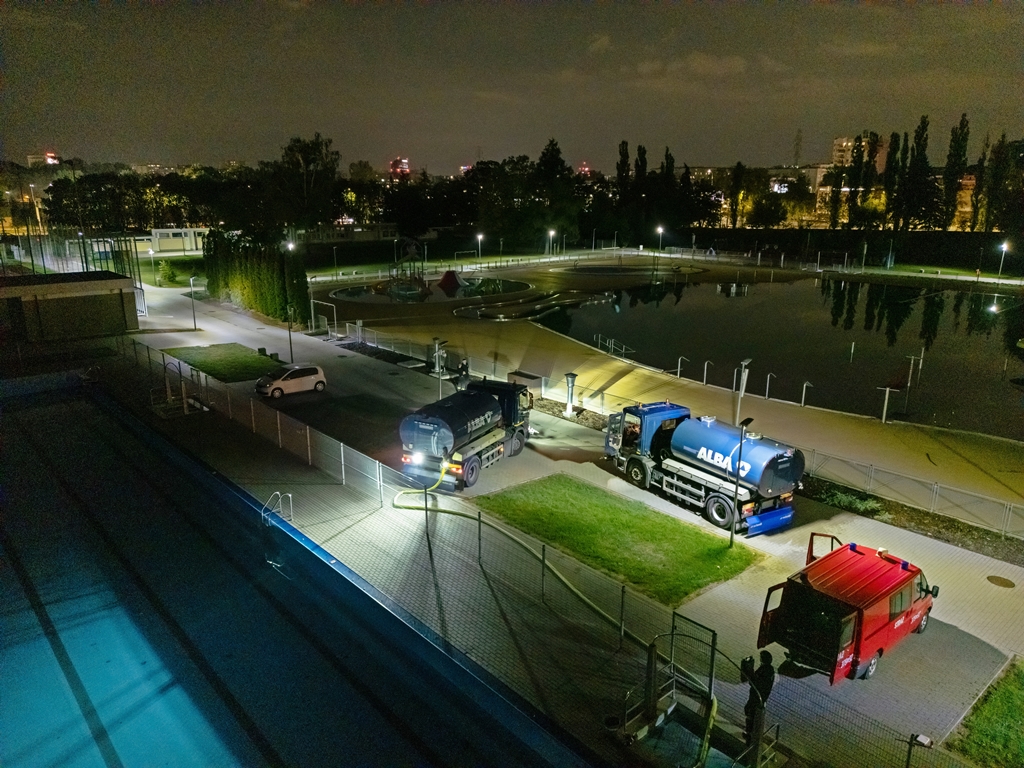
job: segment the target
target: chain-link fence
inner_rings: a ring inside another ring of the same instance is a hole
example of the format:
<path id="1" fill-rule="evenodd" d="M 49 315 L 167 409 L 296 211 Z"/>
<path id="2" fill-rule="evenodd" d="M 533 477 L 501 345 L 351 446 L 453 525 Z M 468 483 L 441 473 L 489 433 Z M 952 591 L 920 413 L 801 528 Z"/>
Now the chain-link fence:
<path id="1" fill-rule="evenodd" d="M 740 678 L 738 662 L 718 650 L 716 632 L 650 599 L 536 539 L 484 515 L 479 508 L 458 497 L 436 495 L 395 470 L 185 364 L 129 339 L 120 343 L 121 356 L 162 406 L 183 413 L 209 408 L 332 477 L 337 484 L 300 484 L 274 490 L 290 497 L 286 505 L 290 525 L 351 568 L 413 616 L 536 705 L 543 664 L 532 657 L 529 669 L 518 663 L 520 656 L 544 655 L 560 642 L 566 655 L 581 658 L 574 671 L 596 699 L 605 701 L 609 715 L 602 728 L 625 734 L 635 730 L 651 700 L 673 699 L 696 734 L 711 715 L 736 734 L 743 726 L 748 687 Z M 808 686 L 806 695 L 769 699 L 765 726 L 780 733 L 785 748 L 817 764 L 839 766 L 901 766 L 908 755 L 908 736 Z M 540 614 L 554 613 L 565 626 L 555 634 L 535 637 L 537 648 L 529 648 L 510 614 L 488 615 L 495 595 L 515 596 L 532 634 L 543 623 Z M 969 764 L 941 749 L 914 752 L 910 765 L 963 768 Z M 889 478 L 867 469 L 860 482 L 875 489 Z M 581 661 L 601 645 L 599 671 Z M 822 471 L 823 457 L 815 452 L 810 459 Z M 843 479 L 857 482 L 851 468 Z"/>
<path id="2" fill-rule="evenodd" d="M 983 527 L 1010 536 L 1024 538 L 1024 504 L 997 499 L 980 494 L 916 478 L 866 463 L 834 456 L 818 450 L 799 446 L 808 458 L 807 474 L 854 489 Z M 532 375 L 491 360 L 460 356 L 456 350 L 447 350 L 447 368 L 454 371 L 464 359 L 468 361 L 470 374 L 508 381 L 510 375 L 529 383 L 545 397 L 565 402 L 568 398 L 568 386 L 564 377 L 554 378 Z M 346 324 L 346 334 L 372 345 L 399 352 L 418 359 L 431 360 L 434 348 L 353 324 Z M 573 388 L 573 405 L 605 415 L 619 411 L 625 406 L 638 404 L 635 400 L 616 394 L 611 388 L 595 389 L 576 384 Z"/>

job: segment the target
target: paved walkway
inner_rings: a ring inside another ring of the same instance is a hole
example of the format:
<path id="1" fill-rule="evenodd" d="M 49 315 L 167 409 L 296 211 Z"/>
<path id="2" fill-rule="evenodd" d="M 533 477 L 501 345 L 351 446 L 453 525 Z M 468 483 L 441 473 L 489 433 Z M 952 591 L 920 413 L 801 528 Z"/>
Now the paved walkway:
<path id="1" fill-rule="evenodd" d="M 890 549 L 922 566 L 932 582 L 943 588 L 934 611 L 936 636 L 951 648 L 966 649 L 970 656 L 943 657 L 932 644 L 925 655 L 913 651 L 934 634 L 908 639 L 903 664 L 884 664 L 879 673 L 880 688 L 888 677 L 893 687 L 894 724 L 943 738 L 1003 664 L 1007 654 L 1024 652 L 1018 627 L 1024 624 L 1024 570 L 868 519 L 816 509 L 814 523 L 746 541 L 771 557 L 766 564 L 689 602 L 684 613 L 723 632 L 723 647 L 740 656 L 752 652 L 764 589 L 801 566 L 809 529 L 826 530 L 840 537 Z M 743 416 L 753 415 L 766 434 L 805 446 L 825 445 L 828 451 L 906 473 L 1020 502 L 1024 481 L 1013 469 L 1024 465 L 1024 446 L 1014 442 L 903 424 L 893 424 L 750 397 L 744 401 Z M 579 384 L 609 388 L 624 400 L 672 399 L 687 403 L 697 412 L 732 413 L 731 394 L 629 365 L 570 340 L 531 325 L 489 324 L 451 319 L 422 330 L 403 325 L 391 329 L 405 336 L 426 340 L 442 334 L 456 347 L 475 356 L 491 356 L 501 364 L 549 376 L 573 369 L 580 374 Z M 600 438 L 578 431 L 583 428 L 537 417 L 542 434 L 530 452 L 482 476 L 479 491 L 557 471 L 566 471 L 712 530 L 699 518 L 628 484 L 594 464 L 580 463 L 599 449 Z M 215 305 L 196 303 L 201 331 L 138 337 L 161 345 L 236 341 L 281 352 L 287 349 L 287 331 Z M 936 677 L 943 678 L 942 665 L 959 666 L 964 674 L 950 680 L 947 703 L 926 713 L 904 702 L 903 685 L 915 686 L 913 675 L 905 680 L 910 659 L 926 658 L 938 666 Z M 406 402 L 409 410 L 436 398 L 435 382 L 412 372 L 404 382 L 397 376 L 391 388 L 379 389 L 377 381 L 347 379 L 340 363 L 335 374 L 329 373 L 332 387 L 358 387 Z M 142 323 L 152 329 L 191 323 L 191 308 L 178 291 L 165 291 L 152 303 L 158 314 Z M 329 363 L 346 353 L 320 341 L 292 334 L 297 358 Z M 850 697 L 841 703 L 855 711 L 872 710 L 875 695 L 853 685 L 814 693 Z M 994 585 L 988 576 L 999 576 L 1017 585 L 1009 589 Z M 802 519 L 811 502 L 801 502 L 799 514 Z"/>

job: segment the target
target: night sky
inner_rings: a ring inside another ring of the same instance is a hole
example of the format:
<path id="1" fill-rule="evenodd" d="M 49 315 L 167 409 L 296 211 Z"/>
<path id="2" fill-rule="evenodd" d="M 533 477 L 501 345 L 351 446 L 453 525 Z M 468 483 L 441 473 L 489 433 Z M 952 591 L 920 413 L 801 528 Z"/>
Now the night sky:
<path id="1" fill-rule="evenodd" d="M 358 4 L 291 2 L 123 4 L 4 3 L 0 8 L 0 156 L 24 164 L 27 154 L 48 151 L 92 161 L 223 164 L 277 158 L 290 137 L 323 134 L 342 153 L 342 167 L 362 159 L 381 169 L 398 154 L 434 174 L 454 174 L 460 165 L 521 154 L 536 158 L 549 138 L 557 139 L 567 161 L 613 173 L 619 141 L 645 145 L 653 168 L 669 145 L 679 165 L 792 164 L 797 130 L 802 130 L 801 163 L 827 161 L 832 138 L 864 130 L 912 132 L 922 114 L 931 117 L 930 160 L 942 165 L 951 128 L 966 111 L 971 122 L 970 158 L 978 156 L 984 134 L 1024 137 L 1024 3 L 971 7 L 960 5 L 661 4 L 481 3 Z"/>

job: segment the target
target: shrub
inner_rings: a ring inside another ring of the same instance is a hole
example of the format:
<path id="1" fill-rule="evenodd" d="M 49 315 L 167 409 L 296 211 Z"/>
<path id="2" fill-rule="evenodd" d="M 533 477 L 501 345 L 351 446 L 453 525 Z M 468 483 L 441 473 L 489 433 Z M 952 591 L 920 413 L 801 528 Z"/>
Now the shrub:
<path id="1" fill-rule="evenodd" d="M 166 283 L 174 283 L 177 279 L 177 273 L 169 260 L 161 260 L 159 263 L 159 273 L 162 281 Z"/>
<path id="2" fill-rule="evenodd" d="M 862 498 L 854 494 L 832 489 L 822 495 L 821 501 L 826 504 L 844 510 L 862 514 L 877 512 L 881 510 L 881 504 L 877 499 L 869 498 Z"/>

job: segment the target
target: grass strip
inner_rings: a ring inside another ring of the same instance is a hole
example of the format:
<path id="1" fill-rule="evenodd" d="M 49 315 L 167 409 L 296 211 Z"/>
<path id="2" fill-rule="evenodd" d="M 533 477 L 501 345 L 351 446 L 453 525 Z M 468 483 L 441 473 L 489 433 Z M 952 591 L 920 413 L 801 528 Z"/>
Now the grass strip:
<path id="1" fill-rule="evenodd" d="M 283 364 L 259 353 L 257 351 L 237 343 L 167 348 L 163 352 L 187 363 L 197 369 L 222 382 L 228 383 L 253 380 L 281 366 Z"/>
<path id="2" fill-rule="evenodd" d="M 474 499 L 480 507 L 517 528 L 610 575 L 667 606 L 677 607 L 685 598 L 712 584 L 730 579 L 756 561 L 757 553 L 740 543 L 730 549 L 727 540 L 648 507 L 563 474 L 557 474 Z"/>
<path id="3" fill-rule="evenodd" d="M 956 735 L 946 743 L 948 747 L 978 764 L 995 768 L 1018 768 L 1024 764 L 1024 660 L 1017 659 L 975 705 L 960 726 Z"/>

